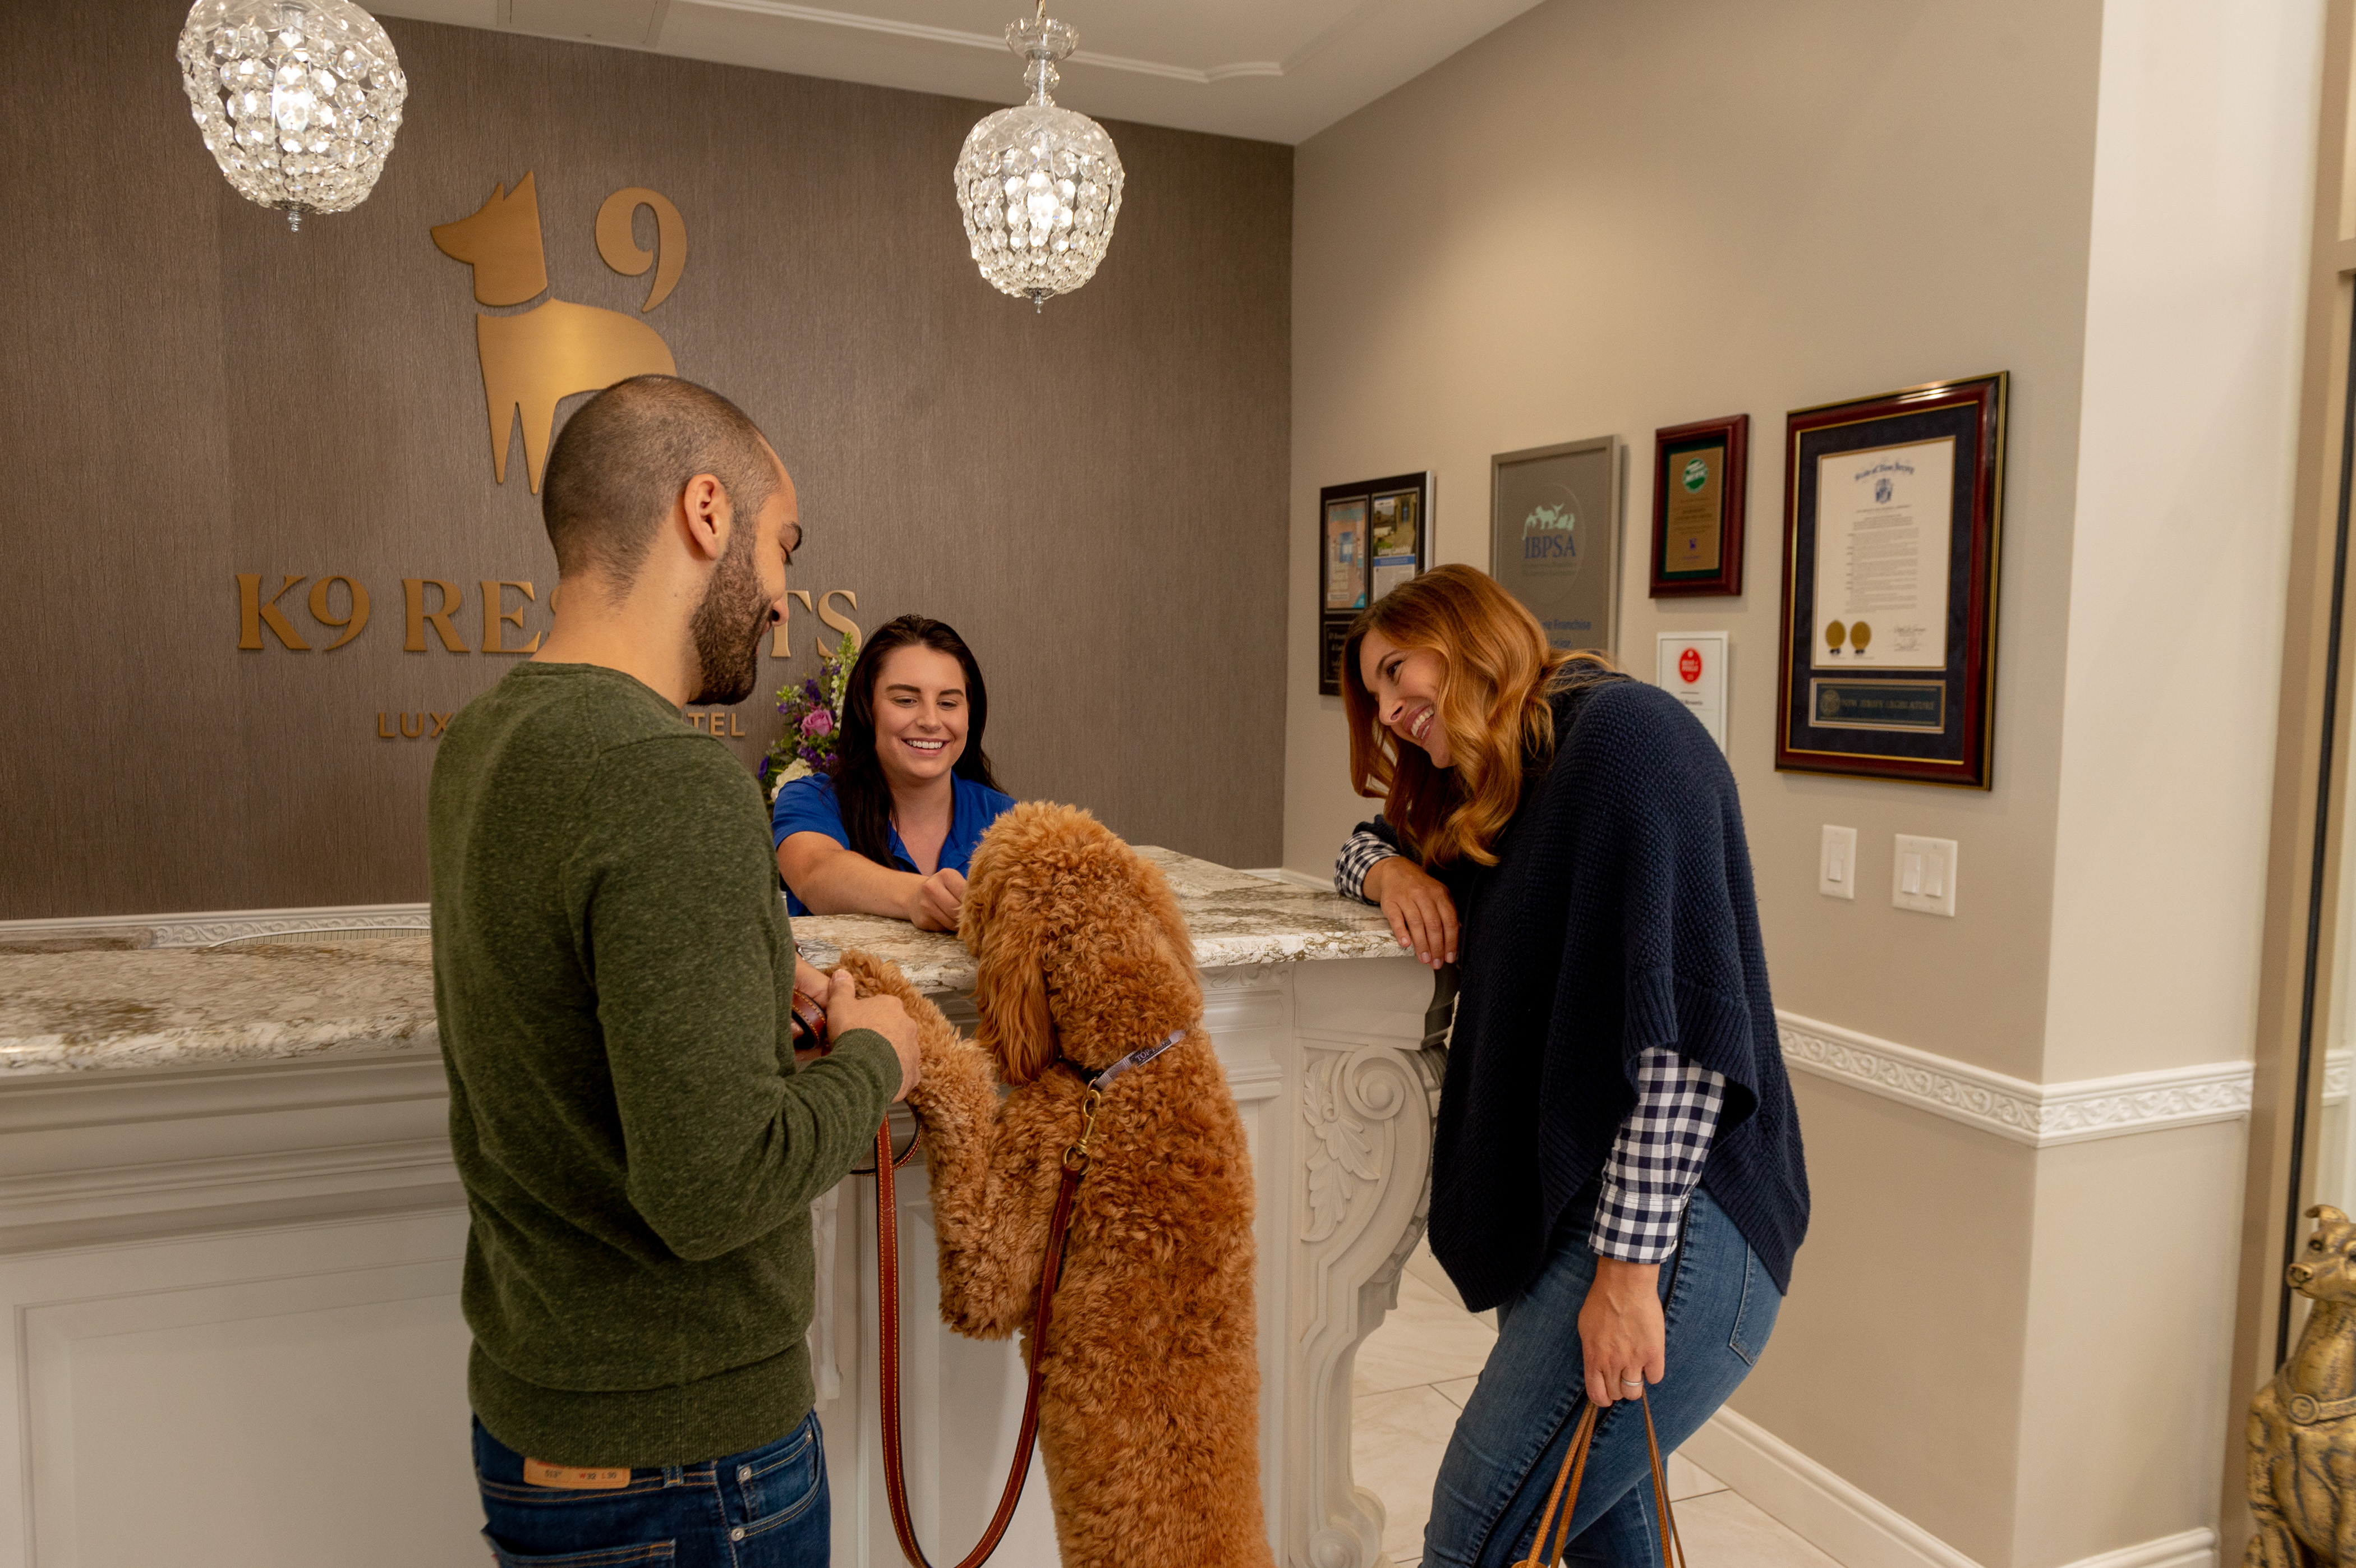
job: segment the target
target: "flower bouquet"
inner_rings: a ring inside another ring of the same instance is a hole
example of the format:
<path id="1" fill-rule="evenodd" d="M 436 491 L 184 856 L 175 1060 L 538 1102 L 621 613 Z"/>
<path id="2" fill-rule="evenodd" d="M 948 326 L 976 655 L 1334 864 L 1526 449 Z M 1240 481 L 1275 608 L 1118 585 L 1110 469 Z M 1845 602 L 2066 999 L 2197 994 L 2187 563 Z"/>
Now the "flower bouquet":
<path id="1" fill-rule="evenodd" d="M 770 747 L 758 771 L 772 803 L 782 786 L 798 778 L 832 771 L 845 690 L 858 648 L 854 636 L 846 632 L 831 656 L 821 653 L 821 673 L 777 692 L 777 710 L 786 721 L 783 732 Z"/>

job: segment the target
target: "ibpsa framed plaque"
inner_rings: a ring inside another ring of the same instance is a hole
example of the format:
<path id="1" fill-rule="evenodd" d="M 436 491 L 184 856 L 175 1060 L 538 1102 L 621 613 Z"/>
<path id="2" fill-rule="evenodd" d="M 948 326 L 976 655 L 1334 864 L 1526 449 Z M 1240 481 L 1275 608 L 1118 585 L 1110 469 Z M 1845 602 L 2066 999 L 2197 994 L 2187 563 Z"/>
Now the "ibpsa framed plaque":
<path id="1" fill-rule="evenodd" d="M 1649 594 L 1655 597 L 1737 596 L 1742 593 L 1749 416 L 1744 414 L 1656 430 Z"/>
<path id="2" fill-rule="evenodd" d="M 1987 788 L 1991 784 L 1997 620 L 2008 371 L 1794 412 L 1787 416 L 1777 769 Z"/>
<path id="3" fill-rule="evenodd" d="M 1428 569 L 1430 564 L 1432 476 L 1426 472 L 1323 488 L 1320 497 L 1320 668 L 1318 690 L 1321 695 L 1340 695 L 1340 653 L 1349 628 L 1360 612 L 1394 587 Z"/>
<path id="4" fill-rule="evenodd" d="M 1619 548 L 1622 455 L 1619 437 L 1611 435 L 1493 456 L 1492 576 L 1537 618 L 1551 647 L 1571 650 L 1599 650 L 1616 655 Z"/>

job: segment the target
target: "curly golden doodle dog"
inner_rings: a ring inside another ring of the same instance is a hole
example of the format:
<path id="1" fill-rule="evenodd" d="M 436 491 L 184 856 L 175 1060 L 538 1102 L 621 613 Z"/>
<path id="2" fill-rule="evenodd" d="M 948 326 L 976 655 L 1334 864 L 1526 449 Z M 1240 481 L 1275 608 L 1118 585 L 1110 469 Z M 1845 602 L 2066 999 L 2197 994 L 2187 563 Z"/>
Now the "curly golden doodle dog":
<path id="1" fill-rule="evenodd" d="M 2306 1212 L 2319 1222 L 2301 1260 L 2286 1272 L 2290 1285 L 2317 1303 L 2293 1355 L 2254 1399 L 2246 1428 L 2248 1453 L 2247 1495 L 2256 1530 L 2243 1560 L 2245 1568 L 2309 1568 L 2322 1564 L 2356 1564 L 2356 1223 L 2336 1208 L 2318 1205 Z"/>
<path id="2" fill-rule="evenodd" d="M 925 1121 L 945 1322 L 970 1337 L 1002 1337 L 1029 1326 L 1065 1151 L 1080 1140 L 1087 1075 L 1175 1036 L 1177 1043 L 1105 1084 L 1046 1345 L 1040 1434 L 1065 1568 L 1259 1568 L 1270 1564 L 1258 1469 L 1252 1177 L 1241 1120 L 1201 1021 L 1202 1001 L 1185 927 L 1162 874 L 1084 811 L 1042 802 L 1018 805 L 988 832 L 973 860 L 958 934 L 978 958 L 979 1045 L 967 1041 L 890 966 L 846 954 L 862 983 L 897 995 L 920 1024 L 925 1076 L 912 1098 Z"/>

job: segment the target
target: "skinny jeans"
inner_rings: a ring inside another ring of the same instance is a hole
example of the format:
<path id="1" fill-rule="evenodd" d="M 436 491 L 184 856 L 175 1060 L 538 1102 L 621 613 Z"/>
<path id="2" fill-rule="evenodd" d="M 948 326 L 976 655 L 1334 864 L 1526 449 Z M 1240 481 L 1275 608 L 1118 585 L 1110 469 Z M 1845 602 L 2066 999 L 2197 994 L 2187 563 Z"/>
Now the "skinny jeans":
<path id="1" fill-rule="evenodd" d="M 1539 1275 L 1524 1293 L 1498 1306 L 1499 1337 L 1454 1429 L 1437 1479 L 1424 1547 L 1423 1568 L 1506 1568 L 1526 1556 L 1584 1404 L 1585 1368 L 1577 1321 L 1597 1267 L 1584 1222 L 1565 1224 Z M 1664 1458 L 1713 1414 L 1747 1375 L 1773 1327 L 1783 1299 L 1772 1278 L 1727 1215 L 1697 1186 L 1684 1215 L 1677 1251 L 1659 1272 L 1665 1322 L 1665 1379 L 1647 1391 Z M 1622 1400 L 1601 1413 L 1572 1520 L 1564 1563 L 1615 1568 L 1657 1568 L 1662 1560 L 1653 1505 L 1643 1408 Z"/>

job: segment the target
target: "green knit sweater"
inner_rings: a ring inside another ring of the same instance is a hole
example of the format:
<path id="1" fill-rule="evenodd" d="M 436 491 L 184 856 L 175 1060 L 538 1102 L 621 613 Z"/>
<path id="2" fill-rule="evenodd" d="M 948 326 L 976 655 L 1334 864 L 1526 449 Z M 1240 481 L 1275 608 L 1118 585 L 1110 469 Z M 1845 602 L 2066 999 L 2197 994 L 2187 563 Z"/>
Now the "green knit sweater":
<path id="1" fill-rule="evenodd" d="M 508 1446 L 558 1465 L 650 1466 L 692 1463 L 756 1447 L 789 1433 L 811 1407 L 812 1382 L 805 1340 L 815 1294 L 809 1207 L 867 1150 L 900 1078 L 890 1042 L 867 1030 L 844 1034 L 831 1055 L 797 1072 L 789 1038 L 794 960 L 757 784 L 722 744 L 686 726 L 678 710 L 633 677 L 598 666 L 521 663 L 456 716 L 439 745 L 428 804 L 435 1002 L 451 1093 L 451 1144 L 472 1211 L 461 1298 L 475 1340 L 468 1383 L 475 1412 Z"/>

